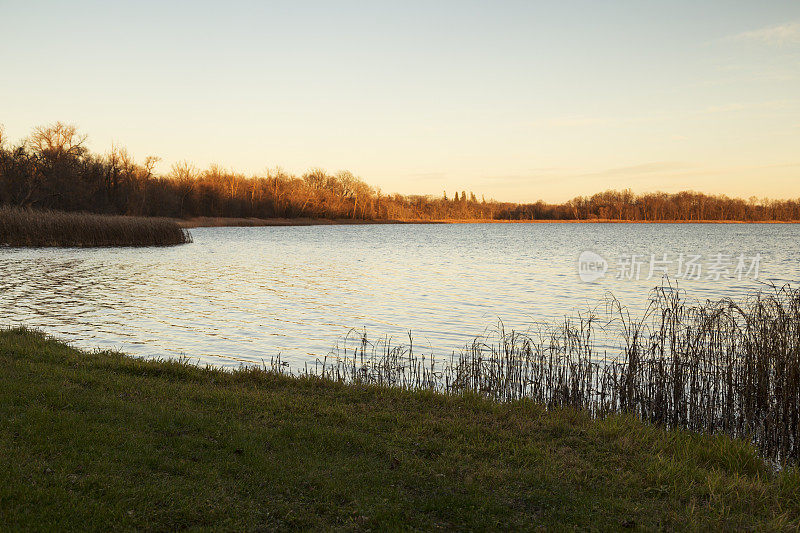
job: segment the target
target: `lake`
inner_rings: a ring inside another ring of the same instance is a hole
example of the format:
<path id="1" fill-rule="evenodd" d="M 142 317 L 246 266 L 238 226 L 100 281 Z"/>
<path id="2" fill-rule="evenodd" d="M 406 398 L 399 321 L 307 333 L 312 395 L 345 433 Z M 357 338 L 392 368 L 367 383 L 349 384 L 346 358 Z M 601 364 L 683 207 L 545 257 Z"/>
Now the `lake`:
<path id="1" fill-rule="evenodd" d="M 266 361 L 278 354 L 295 369 L 324 356 L 353 329 L 365 328 L 372 338 L 388 335 L 403 342 L 411 330 L 416 349 L 445 356 L 502 321 L 506 328 L 523 330 L 602 306 L 609 293 L 636 312 L 644 308 L 650 291 L 667 273 L 692 299 L 740 298 L 768 283 L 795 285 L 800 279 L 800 225 L 762 224 L 643 224 L 499 223 L 493 224 L 290 226 L 290 227 L 192 228 L 193 244 L 163 248 L 43 249 L 0 248 L 0 324 L 34 326 L 82 347 L 119 350 L 146 357 L 189 357 L 221 367 Z"/>

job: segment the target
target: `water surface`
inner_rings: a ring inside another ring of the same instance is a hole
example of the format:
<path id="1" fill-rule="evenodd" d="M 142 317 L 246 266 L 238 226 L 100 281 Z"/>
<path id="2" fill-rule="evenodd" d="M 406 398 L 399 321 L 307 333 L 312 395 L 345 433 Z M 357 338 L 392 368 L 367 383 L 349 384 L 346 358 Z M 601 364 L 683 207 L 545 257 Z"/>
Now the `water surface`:
<path id="1" fill-rule="evenodd" d="M 372 336 L 389 335 L 401 340 L 412 330 L 416 347 L 444 356 L 502 320 L 506 327 L 521 329 L 601 306 L 609 291 L 634 310 L 644 306 L 649 290 L 660 282 L 660 270 L 648 279 L 650 254 L 674 260 L 680 255 L 702 254 L 703 271 L 699 280 L 678 280 L 692 298 L 742 297 L 765 282 L 780 284 L 800 282 L 800 225 L 742 224 L 541 224 L 363 225 L 192 229 L 193 244 L 164 248 L 46 249 L 0 249 L 0 324 L 34 326 L 88 348 L 111 348 L 142 356 L 170 357 L 183 355 L 221 366 L 261 362 L 279 354 L 296 367 L 326 355 L 351 328 L 366 328 Z M 610 262 L 605 277 L 584 283 L 578 275 L 578 257 L 589 249 Z M 730 278 L 707 279 L 708 266 L 718 252 L 730 257 Z M 761 255 L 758 281 L 750 274 L 738 279 L 734 272 L 739 255 L 749 258 Z M 619 275 L 623 257 L 633 254 L 643 261 L 639 280 Z M 677 278 L 676 263 L 666 268 Z"/>

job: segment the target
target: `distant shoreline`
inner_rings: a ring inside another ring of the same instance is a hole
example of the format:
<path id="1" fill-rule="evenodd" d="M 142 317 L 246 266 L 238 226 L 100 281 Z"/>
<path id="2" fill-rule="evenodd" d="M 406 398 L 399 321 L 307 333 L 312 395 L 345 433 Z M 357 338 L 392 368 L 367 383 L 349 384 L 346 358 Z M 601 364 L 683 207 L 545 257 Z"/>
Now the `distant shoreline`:
<path id="1" fill-rule="evenodd" d="M 196 217 L 188 219 L 172 219 L 183 228 L 214 227 L 307 226 L 320 225 L 410 224 L 500 224 L 504 223 L 523 224 L 553 223 L 576 224 L 596 224 L 600 223 L 609 224 L 799 224 L 800 220 L 782 221 L 751 221 L 729 220 L 617 220 L 613 219 L 527 220 L 471 219 L 447 219 L 441 220 L 419 219 L 380 219 L 374 220 L 346 219 L 298 218 L 267 218 Z"/>

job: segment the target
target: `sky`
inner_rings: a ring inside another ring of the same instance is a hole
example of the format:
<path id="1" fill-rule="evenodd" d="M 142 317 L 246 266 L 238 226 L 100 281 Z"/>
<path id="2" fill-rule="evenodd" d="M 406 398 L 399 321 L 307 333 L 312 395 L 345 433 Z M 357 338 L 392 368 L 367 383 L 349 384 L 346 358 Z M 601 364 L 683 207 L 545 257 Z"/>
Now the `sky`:
<path id="1" fill-rule="evenodd" d="M 90 149 L 103 153 L 114 143 L 125 147 L 140 161 L 151 154 L 163 158 L 158 169 L 166 173 L 174 162 L 187 160 L 202 168 L 212 163 L 251 175 L 278 167 L 297 174 L 314 167 L 350 171 L 386 193 L 440 194 L 463 190 L 505 201 L 560 201 L 609 189 L 631 188 L 634 192 L 693 190 L 741 197 L 800 198 L 800 1 L 556 1 L 250 2 L 91 1 L 53 2 L 0 0 L 0 121 L 12 142 L 26 137 L 33 127 L 59 121 L 75 124 L 88 135 Z"/>

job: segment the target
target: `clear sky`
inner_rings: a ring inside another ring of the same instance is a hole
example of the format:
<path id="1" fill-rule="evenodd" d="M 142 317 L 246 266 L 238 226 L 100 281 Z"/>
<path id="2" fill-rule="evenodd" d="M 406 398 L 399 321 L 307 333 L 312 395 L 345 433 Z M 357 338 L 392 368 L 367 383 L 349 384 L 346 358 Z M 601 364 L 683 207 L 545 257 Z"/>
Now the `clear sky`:
<path id="1" fill-rule="evenodd" d="M 138 160 L 160 155 L 162 172 L 184 158 L 202 167 L 211 163 L 253 174 L 278 165 L 294 173 L 318 166 L 331 170 L 348 169 L 385 192 L 440 194 L 462 189 L 507 201 L 558 201 L 611 188 L 631 188 L 636 192 L 689 189 L 740 196 L 800 198 L 800 2 L 711 1 L 389 2 L 97 1 L 48 2 L 0 0 L 0 121 L 13 141 L 26 136 L 33 126 L 59 121 L 74 123 L 89 136 L 91 148 L 104 153 L 113 141 L 128 148 Z"/>

